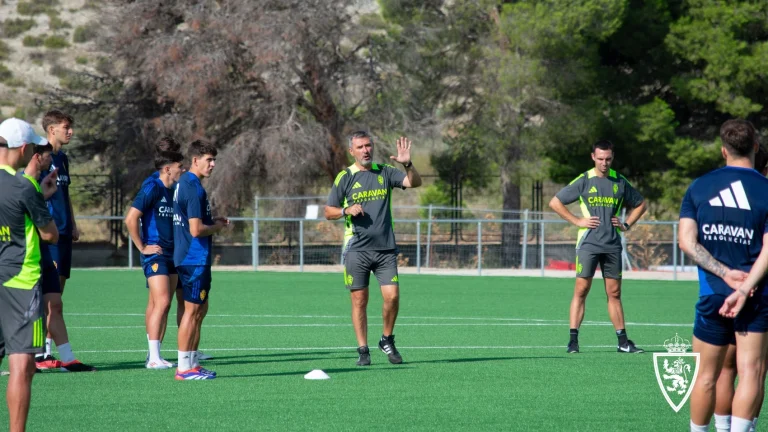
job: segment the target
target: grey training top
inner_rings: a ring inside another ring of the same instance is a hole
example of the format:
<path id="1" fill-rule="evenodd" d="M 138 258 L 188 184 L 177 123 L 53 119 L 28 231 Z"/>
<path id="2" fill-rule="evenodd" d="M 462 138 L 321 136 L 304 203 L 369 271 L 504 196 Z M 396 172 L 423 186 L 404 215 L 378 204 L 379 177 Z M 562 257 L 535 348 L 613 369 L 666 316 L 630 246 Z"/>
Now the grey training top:
<path id="1" fill-rule="evenodd" d="M 36 181 L 30 177 L 26 180 L 17 176 L 13 169 L 7 166 L 0 166 L 0 188 L 3 192 L 0 201 L 0 282 L 5 287 L 29 290 L 35 287 L 41 277 L 41 254 L 37 227 L 45 227 L 52 219 Z"/>
<path id="2" fill-rule="evenodd" d="M 634 208 L 640 205 L 644 200 L 643 196 L 634 188 L 625 177 L 611 169 L 606 177 L 597 176 L 596 170 L 592 169 L 580 175 L 569 184 L 558 192 L 555 196 L 564 204 L 569 204 L 579 200 L 583 217 L 599 216 L 600 224 L 596 229 L 583 228 L 579 230 L 576 248 L 597 252 L 608 252 L 622 249 L 620 233 L 618 229 L 611 224 L 611 216 L 617 216 L 623 207 Z"/>
<path id="3" fill-rule="evenodd" d="M 328 206 L 345 208 L 354 204 L 362 204 L 363 214 L 354 217 L 345 215 L 345 236 L 344 245 L 345 251 L 380 250 L 396 249 L 391 208 L 391 193 L 393 188 L 404 188 L 403 184 L 406 174 L 390 165 L 382 164 L 372 164 L 371 169 L 366 171 L 359 170 L 357 166 L 353 165 L 340 172 L 335 179 L 327 202 Z"/>

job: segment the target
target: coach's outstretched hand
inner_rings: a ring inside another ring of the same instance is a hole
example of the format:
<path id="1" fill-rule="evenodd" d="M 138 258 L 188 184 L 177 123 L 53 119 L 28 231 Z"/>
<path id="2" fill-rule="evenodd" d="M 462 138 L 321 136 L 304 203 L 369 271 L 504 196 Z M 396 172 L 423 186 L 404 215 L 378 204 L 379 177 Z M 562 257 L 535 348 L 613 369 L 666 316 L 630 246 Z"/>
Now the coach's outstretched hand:
<path id="1" fill-rule="evenodd" d="M 411 141 L 405 137 L 401 137 L 396 141 L 397 152 L 397 156 L 390 156 L 390 159 L 403 164 L 408 164 L 411 160 L 410 150 L 411 148 Z"/>

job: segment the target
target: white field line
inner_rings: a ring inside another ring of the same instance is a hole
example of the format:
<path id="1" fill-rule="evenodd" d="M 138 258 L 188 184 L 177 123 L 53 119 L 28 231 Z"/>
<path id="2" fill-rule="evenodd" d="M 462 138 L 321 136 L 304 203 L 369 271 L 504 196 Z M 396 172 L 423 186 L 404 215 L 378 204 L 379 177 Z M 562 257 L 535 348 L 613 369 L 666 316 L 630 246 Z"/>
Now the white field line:
<path id="1" fill-rule="evenodd" d="M 399 349 L 420 350 L 509 350 L 564 349 L 565 345 L 548 346 L 526 345 L 514 345 L 510 346 L 405 346 L 399 347 Z M 316 351 L 339 350 L 356 350 L 358 347 L 348 346 L 338 346 L 334 347 L 249 347 L 227 348 L 202 348 L 206 352 L 241 352 L 298 351 Z M 106 350 L 78 350 L 77 353 L 147 353 L 147 348 L 142 349 Z M 586 346 L 582 345 L 581 348 L 616 348 L 616 344 L 612 345 L 592 345 Z M 162 352 L 168 352 L 175 353 L 178 351 L 171 349 L 163 349 Z M 645 347 L 661 347 L 664 345 L 642 345 Z"/>
<path id="2" fill-rule="evenodd" d="M 428 327 L 432 326 L 437 327 L 561 327 L 565 324 L 557 323 L 398 323 L 396 327 L 404 327 L 415 326 Z M 283 323 L 281 324 L 204 324 L 203 328 L 248 328 L 271 327 L 300 328 L 303 327 L 351 327 L 352 323 Z M 126 325 L 124 326 L 68 326 L 69 329 L 84 329 L 91 330 L 114 329 L 135 329 L 146 327 L 142 325 Z M 628 325 L 635 326 L 674 327 L 688 327 L 692 324 L 681 324 L 627 323 Z M 598 323 L 582 324 L 585 326 L 613 326 L 609 321 L 605 323 Z"/>
<path id="3" fill-rule="evenodd" d="M 399 322 L 397 326 L 408 325 L 420 325 L 427 326 L 431 325 L 450 326 L 470 325 L 489 326 L 495 325 L 542 326 L 555 326 L 567 324 L 568 320 L 555 320 L 520 318 L 478 317 L 444 317 L 422 316 L 399 316 L 397 320 L 434 320 L 457 321 L 486 321 L 511 322 L 502 324 L 487 323 L 475 324 L 461 324 L 441 323 L 437 324 L 421 323 L 405 323 Z M 281 315 L 259 314 L 208 314 L 207 317 L 230 318 L 283 318 L 306 319 L 350 319 L 348 315 Z M 142 317 L 144 317 L 144 313 L 71 313 L 67 312 L 66 316 Z M 655 323 L 627 322 L 626 325 L 637 326 L 664 327 L 682 327 L 693 326 L 692 322 L 686 323 Z M 255 327 L 264 326 L 282 326 L 289 327 L 294 326 L 298 327 L 307 326 L 324 326 L 321 324 L 309 323 L 311 324 L 282 324 L 238 325 L 205 325 L 207 327 L 251 326 Z M 608 321 L 584 321 L 581 325 L 590 326 L 602 326 L 613 325 Z M 368 320 L 375 320 L 381 317 L 372 317 Z M 342 324 L 328 324 L 328 326 L 336 326 Z"/>

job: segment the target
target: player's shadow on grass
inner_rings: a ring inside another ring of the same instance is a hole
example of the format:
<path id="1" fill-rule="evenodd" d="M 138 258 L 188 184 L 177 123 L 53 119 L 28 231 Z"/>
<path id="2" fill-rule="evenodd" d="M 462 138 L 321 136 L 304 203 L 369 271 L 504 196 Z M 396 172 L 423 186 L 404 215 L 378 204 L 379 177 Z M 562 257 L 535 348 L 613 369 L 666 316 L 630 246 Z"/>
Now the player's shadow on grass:
<path id="1" fill-rule="evenodd" d="M 323 369 L 324 372 L 331 376 L 335 374 L 343 373 L 366 372 L 371 372 L 409 369 L 407 365 L 404 364 L 396 367 L 366 367 L 344 368 L 335 368 Z M 300 371 L 295 371 L 255 374 L 220 375 L 217 376 L 217 379 L 239 378 L 258 377 L 266 377 L 293 376 L 302 377 L 308 373 L 307 369 Z"/>
<path id="2" fill-rule="evenodd" d="M 271 363 L 291 361 L 297 361 L 299 362 L 347 358 L 350 355 L 348 351 L 323 351 L 319 352 L 304 352 L 272 354 L 259 354 L 215 357 L 214 359 L 203 362 L 212 366 L 217 365 L 242 364 L 245 363 Z"/>
<path id="3" fill-rule="evenodd" d="M 135 369 L 137 370 L 142 369 L 146 369 L 144 362 L 140 361 L 135 361 L 95 365 L 96 369 L 96 372 L 108 371 L 131 370 Z"/>
<path id="4" fill-rule="evenodd" d="M 553 359 L 563 359 L 566 357 L 560 356 L 544 356 L 524 357 L 485 357 L 445 359 L 413 361 L 405 361 L 404 364 L 423 364 L 446 363 L 469 363 L 480 362 L 501 361 L 524 360 Z"/>

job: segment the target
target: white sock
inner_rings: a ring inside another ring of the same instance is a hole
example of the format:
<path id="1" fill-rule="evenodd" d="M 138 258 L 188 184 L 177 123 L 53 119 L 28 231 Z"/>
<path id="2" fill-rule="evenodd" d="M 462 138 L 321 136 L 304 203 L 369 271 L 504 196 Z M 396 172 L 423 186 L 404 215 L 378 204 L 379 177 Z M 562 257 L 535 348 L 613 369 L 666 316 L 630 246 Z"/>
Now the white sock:
<path id="1" fill-rule="evenodd" d="M 45 345 L 45 356 L 48 356 L 52 354 L 52 339 L 50 338 L 46 338 Z"/>
<path id="2" fill-rule="evenodd" d="M 161 359 L 160 352 L 160 342 L 157 340 L 149 340 L 148 342 L 149 346 L 149 350 L 150 362 L 153 361 L 158 361 L 158 363 Z"/>
<path id="3" fill-rule="evenodd" d="M 709 424 L 703 425 L 697 425 L 691 421 L 690 424 L 690 431 L 693 432 L 708 432 L 709 430 Z"/>
<path id="4" fill-rule="evenodd" d="M 191 365 L 191 352 L 187 351 L 178 351 L 178 364 L 177 371 L 184 372 L 189 370 L 193 368 Z"/>
<path id="5" fill-rule="evenodd" d="M 67 341 L 67 343 L 57 346 L 57 348 L 60 358 L 63 363 L 68 363 L 76 360 L 70 345 Z"/>
<path id="6" fill-rule="evenodd" d="M 733 416 L 731 422 L 731 432 L 748 432 L 752 425 L 752 419 L 746 419 Z"/>
<path id="7" fill-rule="evenodd" d="M 752 422 L 752 425 L 750 429 L 750 432 L 755 432 L 756 430 L 756 426 L 758 421 L 758 417 L 755 417 Z"/>
<path id="8" fill-rule="evenodd" d="M 722 415 L 714 414 L 715 422 L 715 427 L 717 432 L 730 432 L 731 422 L 731 415 Z"/>
<path id="9" fill-rule="evenodd" d="M 191 360 L 192 368 L 198 367 L 199 366 L 198 353 L 197 351 L 192 351 L 191 354 Z"/>

